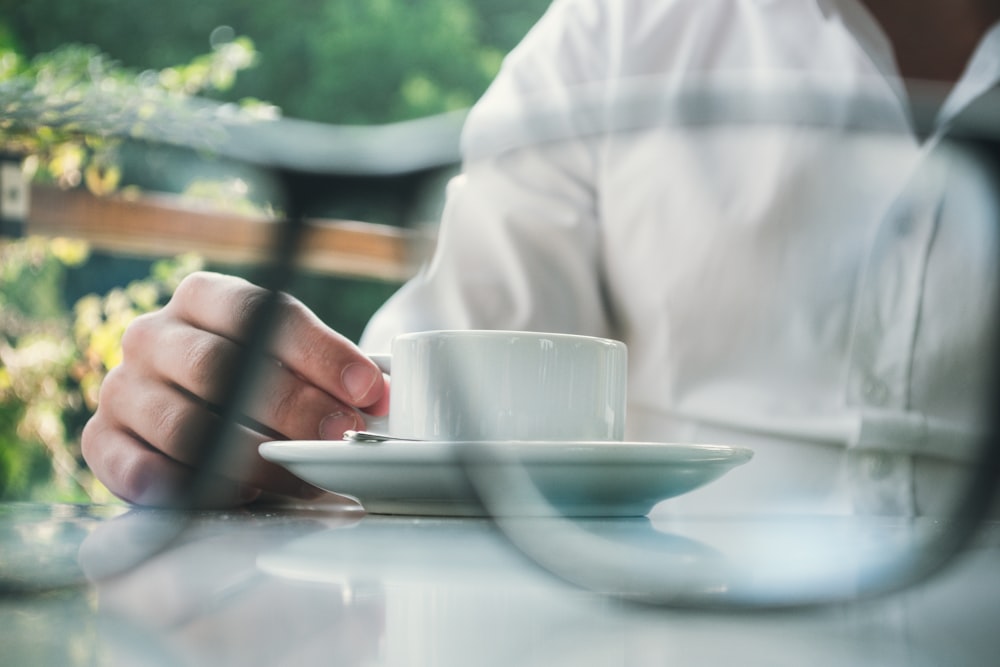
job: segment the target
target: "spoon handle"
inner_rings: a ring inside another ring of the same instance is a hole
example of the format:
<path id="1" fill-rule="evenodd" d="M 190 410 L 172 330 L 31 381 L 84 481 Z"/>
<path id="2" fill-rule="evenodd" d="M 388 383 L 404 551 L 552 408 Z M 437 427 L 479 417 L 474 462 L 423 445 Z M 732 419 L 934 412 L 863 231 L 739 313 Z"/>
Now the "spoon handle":
<path id="1" fill-rule="evenodd" d="M 419 441 L 418 439 L 397 437 L 392 435 L 363 431 L 348 430 L 344 432 L 343 439 L 348 441 L 364 443 L 393 441 Z"/>

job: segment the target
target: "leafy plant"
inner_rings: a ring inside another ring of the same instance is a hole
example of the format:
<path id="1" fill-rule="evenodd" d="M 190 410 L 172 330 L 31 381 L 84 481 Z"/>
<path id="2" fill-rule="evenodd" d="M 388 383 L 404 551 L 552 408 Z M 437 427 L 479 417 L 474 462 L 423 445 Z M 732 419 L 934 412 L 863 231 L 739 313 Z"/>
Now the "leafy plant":
<path id="1" fill-rule="evenodd" d="M 69 312 L 57 299 L 68 268 L 84 263 L 89 253 L 85 243 L 63 239 L 32 238 L 0 245 L 0 498 L 40 498 L 64 500 L 109 500 L 109 495 L 83 464 L 78 443 L 83 425 L 96 406 L 99 386 L 107 372 L 120 362 L 120 336 L 134 318 L 161 306 L 184 276 L 202 266 L 195 255 L 157 262 L 149 278 L 115 289 L 102 296 L 92 295 L 80 299 Z"/>
<path id="2" fill-rule="evenodd" d="M 481 95 L 496 73 L 501 60 L 549 5 L 551 0 L 293 0 L 279 3 L 248 3 L 244 0 L 174 0 L 158 3 L 129 0 L 0 0 L 0 24 L 6 22 L 24 53 L 42 53 L 70 40 L 89 43 L 136 67 L 159 69 L 203 50 L 207 35 L 229 30 L 252 38 L 261 55 L 251 77 L 240 77 L 230 90 L 210 92 L 214 98 L 231 101 L 254 95 L 278 104 L 288 116 L 328 123 L 384 123 L 437 113 L 468 105 Z"/>
<path id="3" fill-rule="evenodd" d="M 183 276 L 201 267 L 201 260 L 192 255 L 156 263 L 149 277 L 99 295 L 84 296 L 70 308 L 62 301 L 67 270 L 87 262 L 89 248 L 79 240 L 31 238 L 0 242 L 0 498 L 40 498 L 60 500 L 109 500 L 109 494 L 84 465 L 79 450 L 80 431 L 97 404 L 98 389 L 107 372 L 120 362 L 120 336 L 136 316 L 160 307 Z M 251 41 L 239 38 L 220 43 L 210 54 L 197 57 L 187 65 L 134 74 L 92 47 L 67 45 L 27 61 L 12 50 L 0 50 L 0 150 L 20 158 L 29 178 L 53 181 L 64 187 L 84 186 L 100 196 L 117 190 L 121 176 L 117 151 L 125 140 L 146 140 L 210 148 L 220 129 L 220 113 L 232 118 L 254 118 L 274 112 L 273 108 L 258 104 L 239 109 L 198 104 L 193 96 L 207 89 L 231 86 L 237 72 L 252 65 L 256 56 Z"/>
<path id="4" fill-rule="evenodd" d="M 124 68 L 92 46 L 69 44 L 27 60 L 11 49 L 0 50 L 0 145 L 5 153 L 24 156 L 27 175 L 71 187 L 83 184 L 95 194 L 107 194 L 117 189 L 121 176 L 116 153 L 123 140 L 130 139 L 208 149 L 222 137 L 221 117 L 249 119 L 274 116 L 276 108 L 256 102 L 245 104 L 236 114 L 233 107 L 197 103 L 195 96 L 209 89 L 223 89 L 232 85 L 238 72 L 251 66 L 257 57 L 251 40 L 236 38 L 216 46 L 211 53 L 197 57 L 187 65 L 137 73 Z"/>

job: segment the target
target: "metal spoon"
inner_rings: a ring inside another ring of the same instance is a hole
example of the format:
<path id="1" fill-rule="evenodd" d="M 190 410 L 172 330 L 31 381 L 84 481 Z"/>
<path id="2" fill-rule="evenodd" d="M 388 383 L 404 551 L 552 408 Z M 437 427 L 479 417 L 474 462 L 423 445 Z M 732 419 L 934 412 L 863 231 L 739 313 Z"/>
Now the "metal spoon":
<path id="1" fill-rule="evenodd" d="M 398 437 L 388 434 L 384 434 L 366 431 L 346 430 L 343 435 L 343 439 L 348 441 L 360 443 L 369 443 L 391 441 L 408 441 L 419 442 L 419 439 Z"/>

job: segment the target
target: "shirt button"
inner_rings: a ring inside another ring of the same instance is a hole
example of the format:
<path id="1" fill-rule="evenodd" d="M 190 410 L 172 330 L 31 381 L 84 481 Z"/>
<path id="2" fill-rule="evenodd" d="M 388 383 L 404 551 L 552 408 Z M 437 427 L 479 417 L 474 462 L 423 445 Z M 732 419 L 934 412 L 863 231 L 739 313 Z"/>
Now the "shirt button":
<path id="1" fill-rule="evenodd" d="M 907 210 L 895 218 L 895 229 L 897 237 L 902 238 L 906 238 L 911 234 L 914 224 L 913 215 L 914 215 L 913 211 Z"/>
<path id="2" fill-rule="evenodd" d="M 870 404 L 880 406 L 885 405 L 889 397 L 889 390 L 885 383 L 875 378 L 867 377 L 862 384 L 862 395 Z"/>
<path id="3" fill-rule="evenodd" d="M 864 474 L 868 479 L 875 480 L 882 480 L 889 476 L 892 471 L 892 462 L 888 456 L 880 453 L 867 453 L 864 455 L 863 466 Z"/>

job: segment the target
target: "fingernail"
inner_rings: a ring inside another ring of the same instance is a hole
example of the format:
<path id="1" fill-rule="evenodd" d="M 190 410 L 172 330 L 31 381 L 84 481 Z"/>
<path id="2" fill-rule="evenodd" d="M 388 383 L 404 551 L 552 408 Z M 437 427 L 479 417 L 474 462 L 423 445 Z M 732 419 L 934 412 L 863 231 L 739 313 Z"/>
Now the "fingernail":
<path id="1" fill-rule="evenodd" d="M 342 372 L 342 383 L 351 398 L 356 401 L 362 399 L 369 391 L 375 383 L 381 373 L 366 364 L 358 362 L 348 365 Z"/>
<path id="2" fill-rule="evenodd" d="M 341 439 L 346 430 L 356 430 L 359 426 L 356 414 L 349 412 L 336 412 L 323 418 L 319 426 L 319 436 L 321 439 L 332 440 Z"/>

